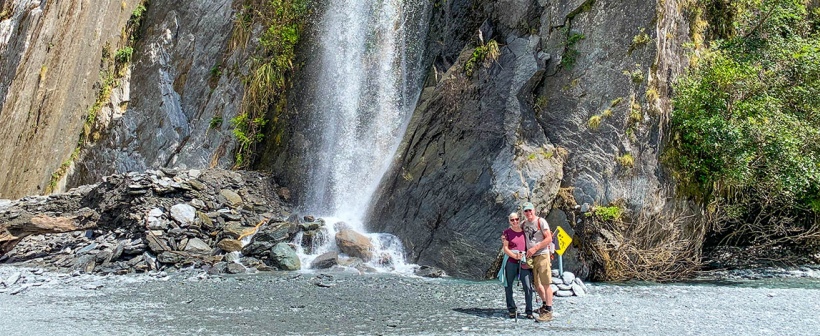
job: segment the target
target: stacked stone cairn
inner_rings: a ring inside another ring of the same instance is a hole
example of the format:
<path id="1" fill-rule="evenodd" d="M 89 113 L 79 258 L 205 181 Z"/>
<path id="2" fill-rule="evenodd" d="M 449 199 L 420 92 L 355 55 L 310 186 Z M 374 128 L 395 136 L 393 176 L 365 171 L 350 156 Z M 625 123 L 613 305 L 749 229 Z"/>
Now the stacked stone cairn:
<path id="1" fill-rule="evenodd" d="M 11 251 L 0 257 L 0 262 L 62 271 L 104 274 L 120 274 L 195 268 L 212 273 L 241 273 L 251 270 L 299 270 L 301 266 L 292 242 L 298 232 L 308 242 L 318 236 L 323 222 L 312 220 L 306 223 L 290 213 L 287 189 L 279 188 L 269 176 L 258 172 L 241 172 L 212 169 L 180 171 L 171 168 L 137 173 L 131 173 L 108 176 L 102 183 L 79 187 L 62 194 L 26 197 L 18 200 L 0 200 L 0 223 L 26 222 L 37 216 L 60 219 L 82 219 L 84 225 L 93 229 L 75 232 L 29 236 L 21 240 Z"/>
<path id="2" fill-rule="evenodd" d="M 590 292 L 588 288 L 581 279 L 576 277 L 572 272 L 563 272 L 563 274 L 559 275 L 559 271 L 554 269 L 552 272 L 552 283 L 549 288 L 556 297 L 583 296 Z"/>

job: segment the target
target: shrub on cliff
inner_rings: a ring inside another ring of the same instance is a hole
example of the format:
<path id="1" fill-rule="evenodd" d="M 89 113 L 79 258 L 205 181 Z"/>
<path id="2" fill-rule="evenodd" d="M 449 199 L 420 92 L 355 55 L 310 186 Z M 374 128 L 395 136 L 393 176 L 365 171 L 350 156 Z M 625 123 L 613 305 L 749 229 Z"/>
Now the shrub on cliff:
<path id="1" fill-rule="evenodd" d="M 820 9 L 808 6 L 802 0 L 778 0 L 774 1 L 744 0 L 730 3 L 731 22 L 709 22 L 712 27 L 734 27 L 714 35 L 722 38 L 711 43 L 710 47 L 702 51 L 698 64 L 675 85 L 671 142 L 665 155 L 684 191 L 707 205 L 707 214 L 713 223 L 715 242 L 762 246 L 781 245 L 805 248 L 820 245 L 820 99 Z"/>

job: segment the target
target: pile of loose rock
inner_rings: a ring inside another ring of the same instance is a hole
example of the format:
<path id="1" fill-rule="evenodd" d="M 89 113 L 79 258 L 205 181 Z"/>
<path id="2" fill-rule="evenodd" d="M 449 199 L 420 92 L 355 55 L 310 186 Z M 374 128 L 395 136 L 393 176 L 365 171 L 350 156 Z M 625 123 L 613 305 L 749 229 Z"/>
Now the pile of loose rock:
<path id="1" fill-rule="evenodd" d="M 0 258 L 0 262 L 65 271 L 77 271 L 85 273 L 120 274 L 192 267 L 204 269 L 210 273 L 242 273 L 249 269 L 268 270 L 295 270 L 302 268 L 292 242 L 297 233 L 303 234 L 303 242 L 309 245 L 324 224 L 307 216 L 303 219 L 291 214 L 290 206 L 282 199 L 288 195 L 287 189 L 278 187 L 269 176 L 258 172 L 240 172 L 220 170 L 198 170 L 180 171 L 165 169 L 153 171 L 108 176 L 101 184 L 80 187 L 63 194 L 28 197 L 14 201 L 0 200 L 0 225 L 19 222 L 25 224 L 36 218 L 46 218 L 53 221 L 72 219 L 78 226 L 94 228 L 76 232 L 28 236 Z"/>
<path id="2" fill-rule="evenodd" d="M 588 288 L 581 279 L 576 277 L 572 272 L 565 272 L 559 275 L 559 270 L 552 270 L 552 284 L 550 285 L 550 289 L 556 297 L 583 296 L 590 292 Z"/>

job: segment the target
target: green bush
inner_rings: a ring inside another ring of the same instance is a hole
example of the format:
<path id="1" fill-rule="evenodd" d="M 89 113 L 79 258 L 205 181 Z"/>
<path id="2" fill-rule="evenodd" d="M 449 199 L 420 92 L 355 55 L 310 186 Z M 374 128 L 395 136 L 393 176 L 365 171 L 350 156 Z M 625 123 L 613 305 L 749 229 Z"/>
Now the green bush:
<path id="1" fill-rule="evenodd" d="M 698 65 L 676 83 L 672 121 L 672 141 L 664 157 L 673 168 L 683 190 L 708 206 L 720 229 L 739 240 L 747 238 L 746 243 L 761 242 L 752 231 L 771 232 L 770 242 L 799 243 L 788 238 L 817 228 L 817 217 L 820 212 L 820 39 L 817 16 L 810 16 L 804 2 L 798 0 L 754 1 L 738 1 L 733 8 L 734 23 L 718 25 L 735 27 L 733 31 L 721 31 L 727 38 L 712 43 L 710 48 L 703 51 Z"/>

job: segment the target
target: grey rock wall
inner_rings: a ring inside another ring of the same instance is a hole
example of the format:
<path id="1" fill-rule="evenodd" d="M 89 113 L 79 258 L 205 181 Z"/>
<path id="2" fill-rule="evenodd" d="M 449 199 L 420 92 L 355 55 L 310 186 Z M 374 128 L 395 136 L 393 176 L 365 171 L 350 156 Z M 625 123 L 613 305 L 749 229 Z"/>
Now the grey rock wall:
<path id="1" fill-rule="evenodd" d="M 233 25 L 233 1 L 219 0 L 181 2 L 174 1 L 152 1 L 141 29 L 142 36 L 136 45 L 129 78 L 119 86 L 130 91 L 130 98 L 124 111 L 113 111 L 123 103 L 113 101 L 103 114 L 104 125 L 98 125 L 103 129 L 101 138 L 83 151 L 68 182 L 71 186 L 94 182 L 108 174 L 162 167 L 197 168 L 214 167 L 227 168 L 232 165 L 234 144 L 230 120 L 237 115 L 244 91 L 240 78 L 247 55 L 243 49 L 231 50 L 228 45 Z"/>
<path id="2" fill-rule="evenodd" d="M 659 162 L 668 118 L 670 85 L 687 64 L 682 44 L 688 40 L 688 25 L 675 3 L 635 0 L 614 2 L 600 1 L 499 0 L 478 2 L 475 6 L 460 6 L 458 1 L 437 8 L 436 19 L 447 13 L 443 20 L 432 22 L 431 44 L 439 41 L 435 31 L 452 31 L 453 25 L 471 35 L 451 41 L 461 44 L 460 55 L 455 62 L 452 48 L 431 49 L 434 68 L 390 174 L 385 177 L 368 221 L 373 230 L 395 233 L 403 239 L 412 261 L 438 266 L 457 276 L 482 277 L 500 248 L 499 234 L 506 226 L 506 215 L 527 199 L 533 201 L 554 230 L 559 224 L 578 241 L 565 257 L 565 268 L 587 277 L 595 262 L 584 259 L 583 246 L 605 234 L 584 225 L 588 221 L 571 202 L 555 202 L 559 186 L 584 209 L 623 202 L 630 216 L 641 217 L 682 211 L 686 204 L 674 201 L 674 189 Z M 479 28 L 485 41 L 493 38 L 502 45 L 500 59 L 468 78 L 462 69 L 478 41 Z M 634 166 L 623 165 L 616 159 L 628 153 L 634 157 Z M 590 118 L 597 115 L 602 119 L 598 127 L 590 127 Z M 633 39 L 644 32 L 649 40 L 635 44 Z M 695 229 L 687 228 L 676 234 L 689 237 Z"/>
<path id="3" fill-rule="evenodd" d="M 42 193 L 46 188 L 54 171 L 69 157 L 76 146 L 88 109 L 95 102 L 100 73 L 101 50 L 106 43 L 115 48 L 119 47 L 120 35 L 132 11 L 140 1 L 133 0 L 119 1 L 102 0 L 98 1 L 76 0 L 56 1 L 6 0 L 0 2 L 0 9 L 5 15 L 0 16 L 0 144 L 0 197 L 14 198 L 29 194 Z"/>

